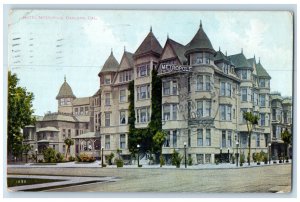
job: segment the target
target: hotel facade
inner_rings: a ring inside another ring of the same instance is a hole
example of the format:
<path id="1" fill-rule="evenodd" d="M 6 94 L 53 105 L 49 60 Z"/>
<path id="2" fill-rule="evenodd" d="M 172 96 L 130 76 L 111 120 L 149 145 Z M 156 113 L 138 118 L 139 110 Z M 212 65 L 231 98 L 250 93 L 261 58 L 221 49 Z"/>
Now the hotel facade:
<path id="1" fill-rule="evenodd" d="M 64 153 L 62 145 L 64 135 L 70 130 L 70 137 L 75 140 L 75 145 L 71 147 L 72 154 L 78 154 L 82 152 L 90 153 L 98 158 L 100 154 L 100 148 L 104 147 L 104 156 L 114 153 L 120 148 L 123 159 L 130 160 L 131 154 L 128 149 L 129 118 L 129 83 L 134 79 L 134 86 L 135 128 L 147 128 L 150 121 L 151 115 L 152 70 L 157 70 L 162 82 L 162 118 L 162 128 L 167 134 L 166 140 L 163 146 L 163 154 L 168 164 L 174 149 L 183 155 L 185 145 L 188 157 L 192 159 L 193 164 L 213 163 L 222 155 L 230 156 L 236 153 L 244 153 L 247 157 L 248 149 L 248 132 L 246 122 L 243 116 L 243 112 L 251 112 L 259 116 L 259 123 L 254 127 L 251 138 L 251 153 L 263 151 L 268 153 L 270 144 L 274 140 L 274 129 L 272 117 L 273 113 L 271 104 L 270 85 L 271 78 L 260 62 L 255 57 L 246 59 L 242 51 L 234 55 L 228 55 L 220 50 L 215 50 L 212 45 L 201 24 L 196 33 L 189 43 L 185 45 L 179 43 L 168 37 L 163 48 L 151 30 L 133 54 L 125 50 L 119 63 L 111 52 L 98 75 L 100 82 L 99 89 L 93 96 L 86 98 L 76 98 L 66 80 L 63 84 L 57 97 L 58 103 L 58 115 L 63 116 L 73 117 L 74 126 L 68 125 L 66 119 L 60 120 L 65 124 L 55 125 L 50 124 L 52 128 L 45 129 L 47 124 L 43 126 L 43 131 L 55 133 L 59 140 L 55 149 Z M 37 135 L 33 135 L 32 144 L 39 145 Z M 42 131 L 38 127 L 43 120 L 37 122 L 35 131 Z M 286 115 L 291 125 L 291 110 Z M 280 135 L 276 135 L 276 141 L 280 140 Z"/>

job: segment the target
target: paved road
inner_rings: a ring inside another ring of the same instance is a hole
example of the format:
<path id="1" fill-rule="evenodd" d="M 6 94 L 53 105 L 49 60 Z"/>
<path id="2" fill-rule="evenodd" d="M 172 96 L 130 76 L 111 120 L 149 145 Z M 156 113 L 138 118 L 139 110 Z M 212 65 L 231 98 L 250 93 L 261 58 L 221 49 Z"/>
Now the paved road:
<path id="1" fill-rule="evenodd" d="M 291 182 L 291 163 L 284 165 L 279 165 L 244 168 L 240 169 L 197 169 L 193 170 L 177 169 L 169 169 L 125 168 L 50 168 L 36 168 L 32 167 L 22 168 L 8 168 L 8 174 L 31 174 L 54 175 L 89 176 L 99 176 L 117 177 L 121 179 L 116 182 L 101 184 L 89 184 L 85 185 L 61 188 L 48 191 L 80 192 L 78 191 L 89 192 L 191 192 L 218 193 L 231 192 L 229 193 L 253 192 L 260 193 L 282 191 L 286 192 L 290 190 Z"/>

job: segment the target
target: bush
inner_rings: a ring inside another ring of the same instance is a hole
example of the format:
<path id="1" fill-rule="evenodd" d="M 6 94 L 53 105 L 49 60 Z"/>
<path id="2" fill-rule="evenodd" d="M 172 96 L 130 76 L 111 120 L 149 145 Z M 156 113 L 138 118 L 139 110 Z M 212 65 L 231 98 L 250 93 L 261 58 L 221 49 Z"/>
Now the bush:
<path id="1" fill-rule="evenodd" d="M 71 161 L 75 161 L 77 159 L 75 157 L 71 156 L 70 156 L 68 160 Z"/>
<path id="2" fill-rule="evenodd" d="M 39 158 L 38 163 L 43 163 L 44 162 L 41 158 L 40 160 Z"/>
<path id="3" fill-rule="evenodd" d="M 114 153 L 111 152 L 111 154 L 107 156 L 108 164 L 111 165 L 112 165 L 112 160 L 114 157 Z"/>
<path id="4" fill-rule="evenodd" d="M 165 165 L 165 160 L 163 156 L 161 154 L 160 159 L 160 164 L 161 166 Z"/>
<path id="5" fill-rule="evenodd" d="M 257 154 L 259 153 L 253 153 L 252 156 L 254 162 L 257 162 L 257 156 L 258 158 Z"/>
<path id="6" fill-rule="evenodd" d="M 58 152 L 56 155 L 55 163 L 56 162 L 62 162 L 64 158 L 64 156 L 60 153 Z"/>
<path id="7" fill-rule="evenodd" d="M 240 162 L 241 164 L 245 163 L 245 155 L 243 154 L 241 154 L 240 158 Z"/>
<path id="8" fill-rule="evenodd" d="M 178 169 L 180 166 L 180 164 L 183 158 L 179 153 L 175 151 L 175 150 L 174 148 L 173 153 L 171 158 L 172 164 L 173 165 L 175 165 Z"/>
<path id="9" fill-rule="evenodd" d="M 193 159 L 190 157 L 188 157 L 188 165 L 191 166 L 192 166 L 193 162 Z"/>
<path id="10" fill-rule="evenodd" d="M 47 148 L 42 151 L 44 159 L 45 162 L 48 163 L 55 163 L 56 161 L 56 152 L 53 148 L 49 147 Z"/>
<path id="11" fill-rule="evenodd" d="M 96 158 L 85 153 L 83 153 L 78 156 L 76 156 L 76 157 L 79 163 L 80 162 L 93 162 L 97 159 Z"/>
<path id="12" fill-rule="evenodd" d="M 116 162 L 117 167 L 123 167 L 124 163 L 122 159 L 116 159 L 115 164 Z"/>

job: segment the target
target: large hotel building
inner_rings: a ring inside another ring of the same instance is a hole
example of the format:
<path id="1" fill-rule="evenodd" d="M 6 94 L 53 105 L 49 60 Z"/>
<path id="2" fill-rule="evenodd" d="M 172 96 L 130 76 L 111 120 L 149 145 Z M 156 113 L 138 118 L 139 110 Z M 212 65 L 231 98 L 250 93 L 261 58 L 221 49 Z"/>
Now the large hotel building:
<path id="1" fill-rule="evenodd" d="M 247 155 L 248 141 L 248 132 L 246 122 L 243 118 L 243 112 L 251 112 L 259 116 L 259 123 L 253 130 L 251 141 L 251 153 L 263 151 L 268 153 L 269 143 L 272 143 L 272 155 L 275 159 L 283 153 L 283 146 L 280 134 L 285 128 L 291 130 L 292 116 L 292 109 L 291 98 L 282 98 L 279 93 L 270 94 L 270 82 L 271 78 L 260 62 L 255 57 L 246 59 L 242 51 L 234 55 L 228 55 L 220 50 L 215 50 L 212 45 L 201 24 L 193 38 L 185 45 L 178 43 L 168 37 L 163 47 L 159 43 L 151 29 L 136 51 L 131 53 L 125 50 L 119 63 L 111 52 L 98 75 L 100 79 L 100 88 L 93 96 L 85 98 L 76 98 L 66 80 L 61 87 L 57 96 L 58 104 L 58 113 L 49 113 L 38 119 L 36 126 L 28 126 L 24 130 L 27 140 L 41 151 L 45 147 L 50 146 L 61 152 L 65 153 L 64 138 L 69 137 L 75 139 L 75 145 L 71 147 L 71 154 L 74 155 L 83 152 L 90 153 L 96 157 L 100 156 L 100 148 L 104 147 L 104 154 L 116 153 L 121 148 L 123 159 L 130 159 L 130 153 L 128 149 L 128 136 L 129 128 L 128 121 L 129 113 L 128 86 L 130 81 L 134 80 L 134 102 L 136 119 L 135 128 L 146 128 L 150 121 L 151 113 L 152 69 L 157 70 L 162 82 L 162 129 L 168 133 L 163 148 L 163 154 L 168 164 L 174 148 L 182 154 L 185 143 L 188 156 L 193 159 L 194 164 L 214 163 L 216 157 L 222 153 L 234 154 L 238 151 Z"/>

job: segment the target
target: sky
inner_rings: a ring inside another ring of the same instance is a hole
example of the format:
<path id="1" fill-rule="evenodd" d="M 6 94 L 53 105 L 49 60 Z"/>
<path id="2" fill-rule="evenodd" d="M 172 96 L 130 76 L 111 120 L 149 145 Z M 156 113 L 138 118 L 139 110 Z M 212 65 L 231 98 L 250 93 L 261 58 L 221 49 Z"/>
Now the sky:
<path id="1" fill-rule="evenodd" d="M 168 37 L 186 46 L 197 32 L 201 19 L 203 27 L 215 50 L 221 49 L 221 51 L 230 55 L 240 53 L 242 48 L 245 56 L 251 59 L 255 54 L 256 60 L 260 59 L 261 63 L 271 76 L 271 91 L 279 91 L 284 96 L 292 96 L 293 56 L 293 17 L 291 13 L 280 11 L 213 11 L 143 11 L 133 10 L 129 11 L 79 10 L 15 10 L 10 12 L 8 34 L 8 61 L 7 68 L 17 75 L 20 80 L 19 84 L 26 87 L 28 91 L 33 92 L 35 96 L 33 106 L 36 115 L 42 115 L 49 111 L 57 111 L 57 102 L 55 98 L 64 80 L 64 75 L 72 88 L 74 94 L 78 97 L 85 97 L 93 95 L 100 88 L 98 74 L 112 50 L 119 63 L 124 50 L 134 53 L 149 32 L 151 26 L 154 34 L 163 47 Z"/>

